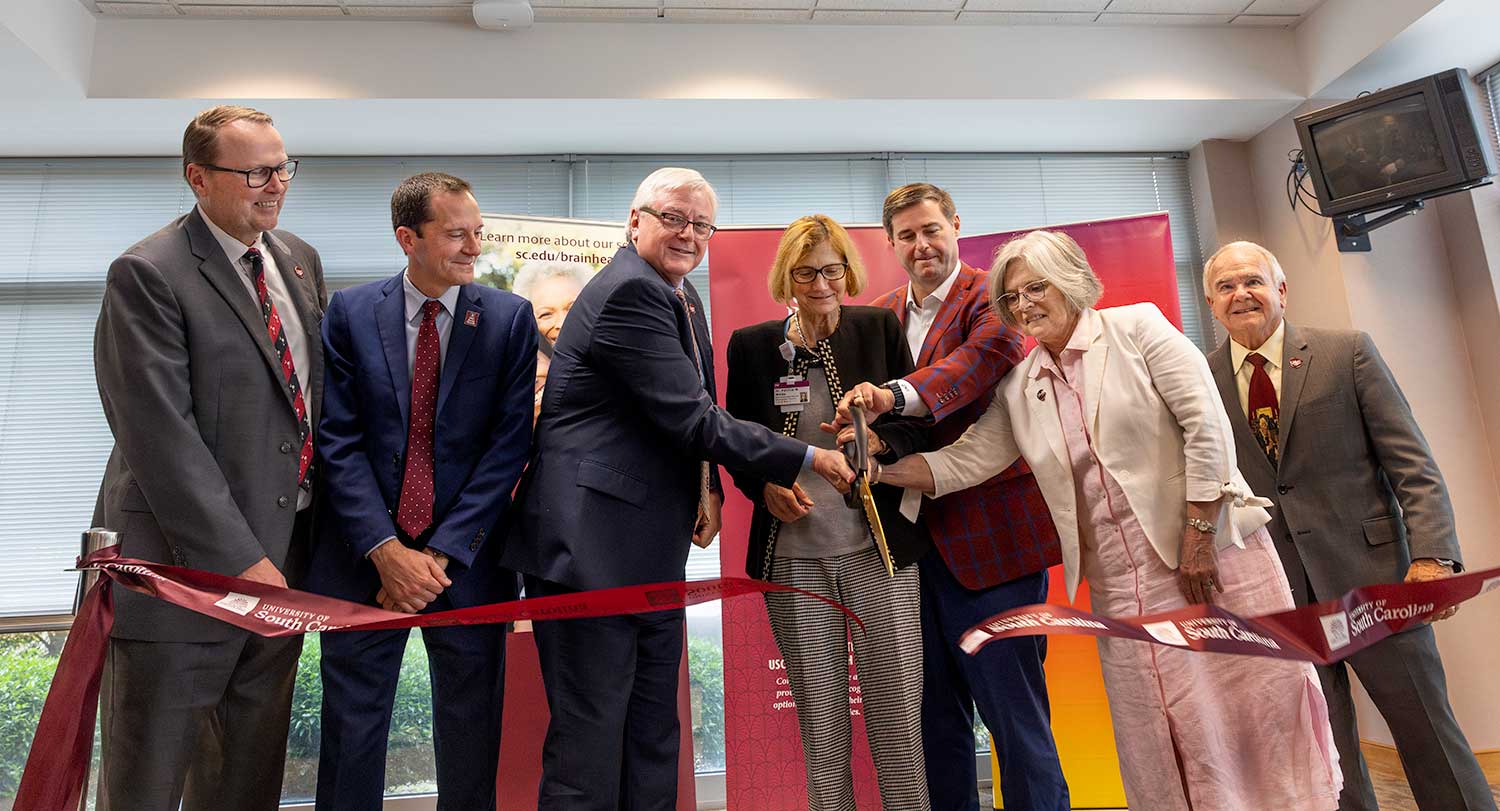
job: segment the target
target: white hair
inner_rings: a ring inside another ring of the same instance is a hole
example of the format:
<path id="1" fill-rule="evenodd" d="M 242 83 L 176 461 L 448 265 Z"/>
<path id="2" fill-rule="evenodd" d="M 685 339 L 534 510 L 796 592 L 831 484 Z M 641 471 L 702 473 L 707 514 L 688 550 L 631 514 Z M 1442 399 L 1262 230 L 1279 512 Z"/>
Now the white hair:
<path id="1" fill-rule="evenodd" d="M 1202 278 L 1202 286 L 1205 297 L 1212 298 L 1212 285 L 1215 264 L 1223 254 L 1232 250 L 1244 250 L 1259 256 L 1262 266 L 1271 271 L 1273 284 L 1278 288 L 1286 283 L 1286 276 L 1276 257 L 1267 249 L 1256 243 L 1242 240 L 1228 243 L 1219 248 L 1205 263 Z"/>
<path id="2" fill-rule="evenodd" d="M 1102 296 L 1103 285 L 1089 264 L 1081 247 L 1068 234 L 1058 231 L 1037 230 L 1026 233 L 1006 243 L 997 250 L 989 275 L 989 298 L 992 309 L 1009 326 L 1018 327 L 1015 313 L 1000 303 L 1006 271 L 1011 262 L 1022 259 L 1040 277 L 1048 282 L 1062 294 L 1071 311 L 1080 312 L 1095 305 Z"/>
<path id="3" fill-rule="evenodd" d="M 654 171 L 641 182 L 637 189 L 630 205 L 630 210 L 635 211 L 644 206 L 654 206 L 661 197 L 669 193 L 684 189 L 704 192 L 709 199 L 713 212 L 717 213 L 718 199 L 715 190 L 702 174 L 692 169 L 676 167 L 664 167 Z M 629 226 L 627 217 L 626 233 L 629 240 Z"/>
<path id="4" fill-rule="evenodd" d="M 568 278 L 576 281 L 581 289 L 592 278 L 596 271 L 589 265 L 578 263 L 531 262 L 523 265 L 517 273 L 512 283 L 512 292 L 528 300 L 532 298 L 531 293 L 540 282 L 555 278 Z"/>

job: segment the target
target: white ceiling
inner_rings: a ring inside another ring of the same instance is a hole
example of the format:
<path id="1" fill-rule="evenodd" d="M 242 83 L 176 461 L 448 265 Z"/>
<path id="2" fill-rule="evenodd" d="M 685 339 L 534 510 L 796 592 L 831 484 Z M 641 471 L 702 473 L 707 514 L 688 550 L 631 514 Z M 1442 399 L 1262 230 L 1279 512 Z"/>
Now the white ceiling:
<path id="1" fill-rule="evenodd" d="M 537 22 L 733 23 L 942 25 L 947 24 L 1011 25 L 1152 25 L 1293 27 L 1324 0 L 532 0 Z M 470 20 L 471 0 L 77 0 L 91 13 L 113 17 L 171 18 L 176 17 L 282 19 L 305 18 L 372 18 L 394 20 Z"/>

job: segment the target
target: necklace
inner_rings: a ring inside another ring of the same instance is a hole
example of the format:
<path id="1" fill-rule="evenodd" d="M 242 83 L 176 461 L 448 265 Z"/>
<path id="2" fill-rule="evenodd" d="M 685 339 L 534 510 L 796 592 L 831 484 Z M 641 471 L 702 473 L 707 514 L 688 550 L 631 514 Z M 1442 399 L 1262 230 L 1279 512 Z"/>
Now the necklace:
<path id="1" fill-rule="evenodd" d="M 794 325 L 797 331 L 798 337 L 802 345 L 806 348 L 810 350 L 814 349 L 815 343 L 809 340 L 803 326 L 801 316 L 800 307 L 794 313 Z M 840 318 L 836 315 L 833 326 L 829 331 L 829 335 L 836 331 Z"/>

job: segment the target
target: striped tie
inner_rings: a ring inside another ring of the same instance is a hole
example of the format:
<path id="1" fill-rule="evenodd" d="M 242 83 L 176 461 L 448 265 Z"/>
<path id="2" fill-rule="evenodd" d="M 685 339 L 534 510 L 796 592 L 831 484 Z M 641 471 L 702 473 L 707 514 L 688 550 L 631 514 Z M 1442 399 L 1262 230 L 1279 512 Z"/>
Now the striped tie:
<path id="1" fill-rule="evenodd" d="M 252 247 L 244 255 L 250 262 L 253 282 L 274 351 L 279 360 L 285 381 L 292 396 L 292 402 L 301 438 L 301 447 L 299 458 L 298 487 L 308 487 L 307 476 L 313 456 L 313 444 L 304 397 L 296 373 L 292 354 L 283 329 L 282 321 L 270 296 L 265 277 L 264 262 L 259 250 Z"/>

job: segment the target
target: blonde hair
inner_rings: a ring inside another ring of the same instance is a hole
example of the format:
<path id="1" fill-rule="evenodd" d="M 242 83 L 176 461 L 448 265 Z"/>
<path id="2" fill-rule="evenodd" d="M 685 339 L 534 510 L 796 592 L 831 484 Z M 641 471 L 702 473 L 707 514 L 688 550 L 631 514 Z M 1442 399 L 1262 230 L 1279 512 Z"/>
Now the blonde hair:
<path id="1" fill-rule="evenodd" d="M 217 137 L 220 129 L 237 121 L 246 121 L 257 124 L 273 125 L 272 116 L 252 108 L 234 105 L 219 105 L 200 112 L 190 121 L 184 133 L 182 148 L 182 165 L 185 178 L 188 165 L 214 163 L 217 159 Z"/>
<path id="2" fill-rule="evenodd" d="M 768 287 L 773 300 L 786 305 L 793 299 L 791 269 L 819 245 L 826 242 L 843 257 L 843 261 L 848 264 L 848 270 L 844 278 L 846 295 L 857 296 L 866 286 L 866 271 L 857 249 L 847 231 L 837 222 L 822 213 L 802 217 L 792 223 L 784 230 L 768 276 Z"/>
<path id="3" fill-rule="evenodd" d="M 990 271 L 989 303 L 1004 323 L 1015 328 L 1018 323 L 1009 308 L 1000 303 L 1006 270 L 1015 260 L 1024 260 L 1030 268 L 1059 291 L 1074 310 L 1081 312 L 1097 303 L 1103 292 L 1103 285 L 1090 266 L 1082 249 L 1072 238 L 1061 232 L 1040 230 L 1028 232 L 1006 243 L 998 249 Z"/>
<path id="4" fill-rule="evenodd" d="M 1256 243 L 1242 240 L 1228 243 L 1219 248 L 1205 263 L 1202 278 L 1202 286 L 1205 297 L 1212 298 L 1211 286 L 1214 274 L 1214 266 L 1221 255 L 1233 250 L 1244 250 L 1260 256 L 1261 264 L 1271 272 L 1273 282 L 1278 288 L 1286 283 L 1286 276 L 1276 257 L 1267 249 Z"/>

